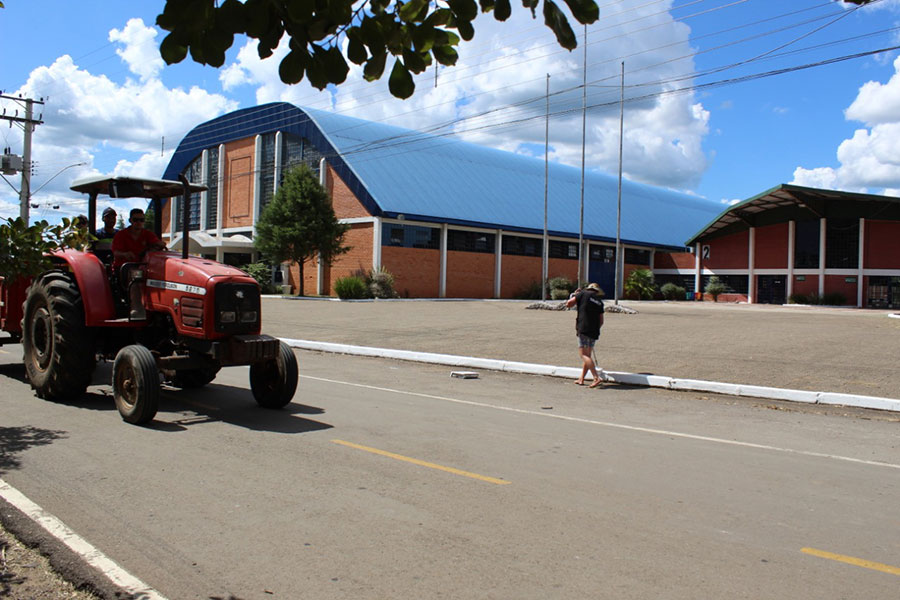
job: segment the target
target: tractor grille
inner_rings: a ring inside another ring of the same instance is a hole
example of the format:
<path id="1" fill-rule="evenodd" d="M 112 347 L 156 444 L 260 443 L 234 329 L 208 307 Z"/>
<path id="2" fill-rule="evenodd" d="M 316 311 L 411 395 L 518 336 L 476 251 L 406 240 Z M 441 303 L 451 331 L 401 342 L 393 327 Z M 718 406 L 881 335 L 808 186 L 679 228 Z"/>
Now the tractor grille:
<path id="1" fill-rule="evenodd" d="M 260 293 L 258 285 L 245 283 L 221 283 L 215 286 L 215 330 L 222 333 L 235 334 L 253 333 L 259 330 L 260 303 Z"/>

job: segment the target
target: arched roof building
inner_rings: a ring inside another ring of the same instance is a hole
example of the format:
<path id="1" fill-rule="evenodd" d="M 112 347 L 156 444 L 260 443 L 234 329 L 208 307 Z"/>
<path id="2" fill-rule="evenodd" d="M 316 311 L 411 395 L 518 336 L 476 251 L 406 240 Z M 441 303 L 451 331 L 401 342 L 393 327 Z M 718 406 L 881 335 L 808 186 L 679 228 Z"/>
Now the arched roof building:
<path id="1" fill-rule="evenodd" d="M 328 268 L 305 269 L 318 292 L 328 294 L 335 278 L 359 269 L 385 267 L 394 274 L 398 291 L 412 296 L 511 297 L 540 279 L 546 183 L 550 266 L 548 275 L 576 278 L 582 189 L 580 168 L 551 163 L 546 180 L 544 160 L 497 150 L 448 138 L 284 103 L 275 103 L 238 110 L 197 126 L 182 140 L 162 177 L 175 180 L 183 172 L 194 182 L 206 182 L 209 191 L 192 199 L 189 221 L 193 251 L 227 259 L 230 254 L 251 254 L 254 223 L 277 189 L 285 170 L 302 161 L 312 166 L 331 195 L 338 218 L 352 225 L 348 240 L 355 249 Z M 721 205 L 692 196 L 624 180 L 622 187 L 621 213 L 622 271 L 652 265 L 655 250 L 682 251 L 686 240 L 719 212 Z M 584 176 L 583 256 L 582 273 L 611 292 L 617 225 L 617 178 L 590 170 Z M 180 231 L 181 214 L 166 207 L 167 231 Z M 176 232 L 169 243 L 177 248 L 181 236 Z"/>

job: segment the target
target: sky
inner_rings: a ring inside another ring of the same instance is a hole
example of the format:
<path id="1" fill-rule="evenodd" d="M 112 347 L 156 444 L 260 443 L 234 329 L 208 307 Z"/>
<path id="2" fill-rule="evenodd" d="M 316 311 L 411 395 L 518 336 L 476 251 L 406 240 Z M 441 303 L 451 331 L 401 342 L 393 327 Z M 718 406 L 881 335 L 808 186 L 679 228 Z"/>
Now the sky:
<path id="1" fill-rule="evenodd" d="M 600 20 L 586 28 L 572 21 L 580 47 L 570 52 L 559 47 L 551 31 L 514 0 L 512 18 L 500 24 L 487 14 L 476 18 L 474 40 L 460 43 L 458 65 L 428 70 L 416 78 L 417 92 L 407 101 L 391 98 L 386 81 L 366 82 L 354 64 L 345 84 L 319 92 L 305 81 L 291 87 L 280 82 L 277 74 L 285 43 L 267 60 L 258 59 L 255 41 L 237 37 L 220 70 L 186 61 L 166 66 L 157 52 L 165 33 L 154 25 L 165 0 L 5 0 L 0 13 L 0 89 L 3 95 L 41 100 L 34 110 L 42 120 L 33 133 L 30 219 L 54 222 L 86 212 L 86 197 L 68 189 L 75 178 L 100 174 L 160 177 L 179 142 L 196 125 L 236 109 L 276 101 L 345 114 L 543 158 L 547 146 L 550 160 L 617 175 L 620 166 L 628 179 L 696 195 L 724 208 L 783 183 L 900 196 L 900 51 L 900 0 L 881 0 L 863 8 L 833 0 L 600 0 Z M 20 177 L 6 175 L 0 183 L 0 218 L 18 217 Z M 23 130 L 0 120 L 0 149 L 23 155 Z M 22 102 L 2 99 L 0 112 L 23 114 Z M 120 213 L 132 205 L 118 201 Z M 620 164 L 620 115 L 623 123 Z"/>

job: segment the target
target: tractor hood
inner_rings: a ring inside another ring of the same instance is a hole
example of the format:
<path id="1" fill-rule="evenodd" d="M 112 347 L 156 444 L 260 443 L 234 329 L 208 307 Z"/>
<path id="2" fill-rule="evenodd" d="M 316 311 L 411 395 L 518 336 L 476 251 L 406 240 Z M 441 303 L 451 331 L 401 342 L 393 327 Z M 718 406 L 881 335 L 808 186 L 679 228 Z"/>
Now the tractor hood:
<path id="1" fill-rule="evenodd" d="M 148 254 L 147 261 L 148 265 L 147 272 L 147 280 L 154 280 L 151 285 L 203 295 L 209 286 L 213 278 L 224 278 L 231 281 L 240 281 L 248 283 L 256 283 L 254 279 L 239 269 L 213 261 L 195 257 L 182 258 L 180 254 L 169 252 L 157 252 Z"/>

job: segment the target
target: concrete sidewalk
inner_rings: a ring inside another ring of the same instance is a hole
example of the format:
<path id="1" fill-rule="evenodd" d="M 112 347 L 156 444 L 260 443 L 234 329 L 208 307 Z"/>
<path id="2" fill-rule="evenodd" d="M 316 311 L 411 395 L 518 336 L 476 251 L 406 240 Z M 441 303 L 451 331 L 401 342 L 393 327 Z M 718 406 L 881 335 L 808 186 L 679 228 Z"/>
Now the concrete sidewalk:
<path id="1" fill-rule="evenodd" d="M 886 398 L 900 399 L 900 374 L 895 366 L 900 352 L 900 320 L 889 318 L 890 311 L 680 302 L 621 302 L 639 314 L 608 313 L 597 349 L 598 362 L 607 371 L 669 378 Z M 573 311 L 526 310 L 527 301 L 399 301 L 345 302 L 266 297 L 263 303 L 264 331 L 278 337 L 399 350 L 454 355 L 543 365 L 578 367 Z"/>

